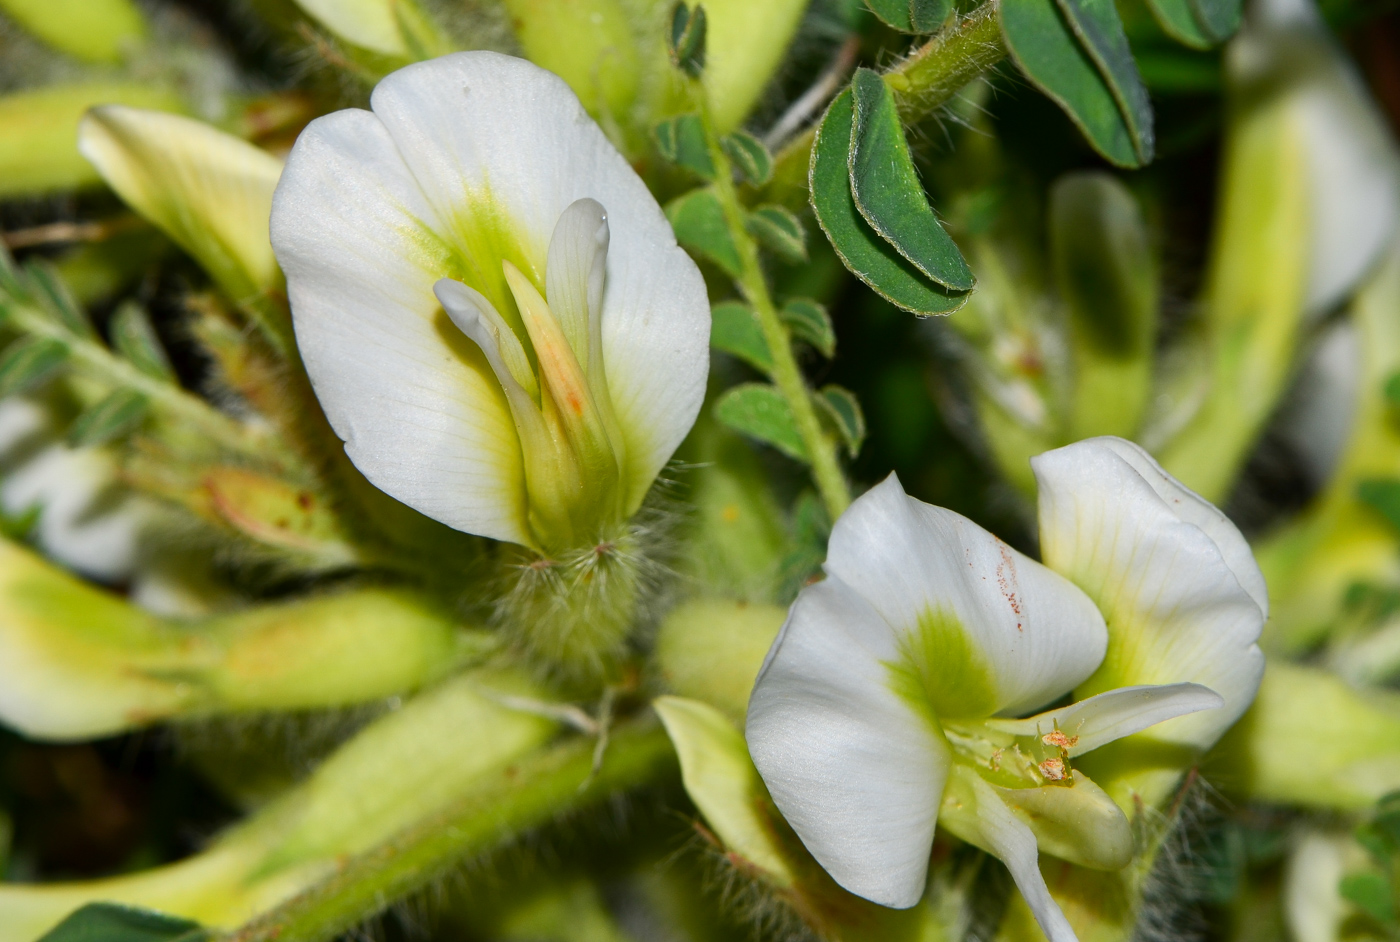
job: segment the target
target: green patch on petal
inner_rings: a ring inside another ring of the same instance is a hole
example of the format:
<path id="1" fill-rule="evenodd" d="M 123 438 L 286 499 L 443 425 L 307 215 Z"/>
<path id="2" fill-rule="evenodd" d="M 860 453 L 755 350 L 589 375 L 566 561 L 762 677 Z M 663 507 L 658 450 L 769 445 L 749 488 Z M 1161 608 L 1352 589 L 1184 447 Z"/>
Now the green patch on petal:
<path id="1" fill-rule="evenodd" d="M 920 616 L 915 627 L 901 638 L 899 660 L 885 663 L 889 671 L 891 689 L 937 726 L 939 718 L 979 718 L 989 716 L 996 711 L 996 692 L 992 672 L 983 655 L 973 644 L 966 629 L 956 614 L 941 608 L 930 608 Z"/>

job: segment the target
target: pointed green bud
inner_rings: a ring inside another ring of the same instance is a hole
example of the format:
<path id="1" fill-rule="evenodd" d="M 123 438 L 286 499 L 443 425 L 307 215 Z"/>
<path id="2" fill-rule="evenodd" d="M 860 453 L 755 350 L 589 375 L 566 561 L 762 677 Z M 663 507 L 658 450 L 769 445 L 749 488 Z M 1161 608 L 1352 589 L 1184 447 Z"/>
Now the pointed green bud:
<path id="1" fill-rule="evenodd" d="M 160 619 L 105 591 L 87 585 L 14 544 L 2 542 L 0 554 L 0 720 L 31 737 L 54 740 L 84 739 L 136 728 L 162 719 L 245 711 L 305 709 L 353 704 L 408 691 L 429 683 L 486 648 L 481 636 L 461 633 L 453 620 L 408 594 L 380 589 L 365 589 L 205 618 L 193 625 Z"/>

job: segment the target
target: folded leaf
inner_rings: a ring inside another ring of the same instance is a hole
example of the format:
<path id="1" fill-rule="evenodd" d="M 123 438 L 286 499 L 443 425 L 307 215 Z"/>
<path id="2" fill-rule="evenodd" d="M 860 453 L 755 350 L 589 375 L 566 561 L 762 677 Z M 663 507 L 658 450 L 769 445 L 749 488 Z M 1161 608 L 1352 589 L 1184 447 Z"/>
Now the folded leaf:
<path id="1" fill-rule="evenodd" d="M 721 142 L 724 150 L 746 181 L 755 186 L 763 186 L 771 179 L 773 167 L 773 157 L 764 143 L 749 133 L 740 129 L 723 138 Z"/>
<path id="2" fill-rule="evenodd" d="M 1079 40 L 1081 47 L 1094 62 L 1113 96 L 1130 131 L 1133 145 L 1140 164 L 1151 162 L 1154 146 L 1153 117 L 1149 99 L 1138 72 L 1113 0 L 1057 0 L 1061 12 Z"/>
<path id="3" fill-rule="evenodd" d="M 868 224 L 927 277 L 953 291 L 968 291 L 976 282 L 959 249 L 940 224 L 924 194 L 916 173 L 892 92 L 878 73 L 863 67 L 857 71 L 851 86 L 854 97 L 855 119 L 851 141 L 850 178 L 855 204 Z"/>
<path id="4" fill-rule="evenodd" d="M 801 222 L 792 212 L 779 205 L 765 205 L 759 207 L 750 214 L 748 221 L 748 229 L 762 245 L 783 260 L 791 264 L 800 264 L 807 261 L 806 234 Z"/>
<path id="5" fill-rule="evenodd" d="M 102 445 L 134 430 L 146 416 L 150 405 L 149 400 L 141 393 L 128 389 L 117 389 L 81 414 L 68 430 L 68 442 L 71 447 L 92 447 Z"/>
<path id="6" fill-rule="evenodd" d="M 154 378 L 174 382 L 176 377 L 167 355 L 144 309 L 134 302 L 129 301 L 122 304 L 113 316 L 110 328 L 112 346 L 139 370 Z"/>
<path id="7" fill-rule="evenodd" d="M 951 0 L 866 0 L 867 7 L 884 23 L 894 29 L 907 33 L 919 34 L 933 32 L 943 23 L 952 9 Z"/>
<path id="8" fill-rule="evenodd" d="M 1062 108 L 1096 150 L 1112 163 L 1126 167 L 1136 167 L 1144 163 L 1140 145 L 1114 94 L 1096 65 L 1086 52 L 1055 0 L 1002 0 L 1000 14 L 1003 37 L 1010 55 L 1029 80 Z"/>
<path id="9" fill-rule="evenodd" d="M 837 429 L 849 455 L 853 458 L 858 454 L 866 434 L 866 421 L 858 399 L 852 391 L 832 383 L 822 388 L 817 398 L 818 403 Z"/>
<path id="10" fill-rule="evenodd" d="M 1195 49 L 1207 49 L 1215 44 L 1214 38 L 1203 30 L 1191 0 L 1147 0 L 1147 4 L 1157 22 L 1168 35 L 1182 44 Z"/>
<path id="11" fill-rule="evenodd" d="M 690 113 L 677 116 L 658 123 L 652 130 L 653 139 L 661 155 L 668 161 L 691 171 L 706 180 L 714 180 L 715 169 L 709 153 L 703 126 L 698 114 Z"/>
<path id="12" fill-rule="evenodd" d="M 68 355 L 68 348 L 61 342 L 45 338 L 24 338 L 11 344 L 0 359 L 0 397 L 7 396 L 33 388 L 52 376 L 64 363 Z"/>
<path id="13" fill-rule="evenodd" d="M 812 151 L 809 175 L 811 201 L 818 221 L 836 252 L 848 269 L 880 295 L 895 305 L 920 315 L 948 314 L 963 305 L 968 293 L 953 291 L 930 279 L 871 228 L 857 208 L 851 187 L 850 160 L 855 119 L 853 92 L 847 88 L 832 102 L 818 130 Z"/>
<path id="14" fill-rule="evenodd" d="M 778 390 L 766 384 L 751 383 L 737 386 L 727 391 L 715 405 L 715 415 L 724 424 L 734 430 L 777 448 L 798 461 L 808 461 L 807 452 L 789 405 Z"/>

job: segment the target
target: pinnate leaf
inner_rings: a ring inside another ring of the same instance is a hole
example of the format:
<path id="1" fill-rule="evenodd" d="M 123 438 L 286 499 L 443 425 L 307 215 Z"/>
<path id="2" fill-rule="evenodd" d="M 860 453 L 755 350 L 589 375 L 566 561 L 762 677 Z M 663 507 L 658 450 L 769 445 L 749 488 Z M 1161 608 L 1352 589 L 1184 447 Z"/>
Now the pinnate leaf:
<path id="1" fill-rule="evenodd" d="M 1121 25 L 1113 8 L 1094 7 L 1092 12 L 1078 8 L 1074 26 L 1056 0 L 1003 0 L 999 9 L 1003 36 L 1009 54 L 1029 80 L 1062 108 L 1096 150 L 1111 162 L 1124 167 L 1138 167 L 1150 159 L 1152 150 L 1150 115 L 1144 126 L 1141 115 L 1125 116 L 1120 102 L 1146 101 L 1144 92 L 1110 88 L 1110 78 L 1100 71 L 1100 61 L 1118 62 L 1116 41 L 1123 36 Z M 1085 24 L 1094 24 L 1095 35 L 1112 37 L 1105 39 L 1106 48 L 1095 50 L 1096 55 L 1085 49 L 1077 30 L 1086 28 Z M 1141 83 L 1134 65 L 1131 72 L 1140 90 Z"/>
<path id="2" fill-rule="evenodd" d="M 846 388 L 833 384 L 829 384 L 821 389 L 816 398 L 818 404 L 837 431 L 851 458 L 857 457 L 867 431 L 866 423 L 863 411 L 855 394 Z"/>
<path id="3" fill-rule="evenodd" d="M 712 313 L 711 347 L 738 357 L 762 372 L 770 373 L 773 365 L 770 350 L 754 312 L 748 306 L 738 302 L 726 302 L 713 306 Z"/>
<path id="4" fill-rule="evenodd" d="M 727 427 L 774 447 L 796 460 L 807 462 L 807 451 L 789 405 L 778 390 L 769 384 L 749 383 L 734 387 L 721 396 L 715 407 L 715 416 Z"/>
<path id="5" fill-rule="evenodd" d="M 174 382 L 175 373 L 145 310 L 133 302 L 126 302 L 119 307 L 111 322 L 110 331 L 113 347 L 138 369 L 155 378 Z"/>
<path id="6" fill-rule="evenodd" d="M 799 264 L 807 260 L 806 233 L 801 221 L 790 211 L 781 206 L 769 204 L 758 207 L 749 216 L 748 229 L 762 245 L 783 260 L 792 264 Z"/>
<path id="7" fill-rule="evenodd" d="M 812 151 L 809 173 L 811 201 L 819 224 L 846 267 L 878 294 L 900 307 L 920 315 L 946 314 L 962 306 L 967 296 L 967 291 L 954 291 L 929 279 L 871 227 L 858 210 L 852 192 L 850 166 L 854 120 L 854 95 L 849 87 L 838 95 L 829 107 L 818 130 Z"/>
<path id="8" fill-rule="evenodd" d="M 85 447 L 102 445 L 131 431 L 142 421 L 149 409 L 149 401 L 140 393 L 127 389 L 117 389 L 82 413 L 73 423 L 68 432 L 68 443 L 74 447 Z"/>
<path id="9" fill-rule="evenodd" d="M 805 298 L 795 298 L 788 301 L 780 311 L 780 318 L 795 338 L 807 342 L 829 359 L 834 356 L 836 341 L 831 321 L 825 306 L 814 300 Z"/>
<path id="10" fill-rule="evenodd" d="M 942 227 L 924 195 L 912 159 L 892 92 L 877 72 L 863 68 L 858 70 L 852 83 L 855 117 L 851 146 L 850 175 L 855 204 L 868 224 L 926 277 L 952 291 L 969 291 L 976 282 L 956 244 Z"/>
<path id="11" fill-rule="evenodd" d="M 921 34 L 935 31 L 946 19 L 952 8 L 951 0 L 866 0 L 867 7 L 883 22 L 892 28 L 906 33 Z"/>
<path id="12" fill-rule="evenodd" d="M 11 345 L 0 358 L 0 398 L 34 388 L 54 374 L 64 363 L 68 355 L 68 348 L 62 343 L 54 339 L 29 337 L 20 339 Z"/>
<path id="13" fill-rule="evenodd" d="M 725 152 L 746 181 L 756 186 L 762 186 L 772 178 L 773 158 L 767 147 L 757 138 L 741 129 L 725 137 L 721 142 Z"/>
<path id="14" fill-rule="evenodd" d="M 653 129 L 653 139 L 659 152 L 667 161 L 689 170 L 705 180 L 714 180 L 715 169 L 709 153 L 702 122 L 698 114 L 687 113 L 659 122 Z"/>
<path id="15" fill-rule="evenodd" d="M 732 277 L 738 277 L 741 269 L 741 260 L 728 229 L 721 204 L 712 190 L 705 188 L 695 190 L 681 196 L 666 205 L 666 214 L 679 242 L 694 254 L 699 254 L 711 260 Z"/>

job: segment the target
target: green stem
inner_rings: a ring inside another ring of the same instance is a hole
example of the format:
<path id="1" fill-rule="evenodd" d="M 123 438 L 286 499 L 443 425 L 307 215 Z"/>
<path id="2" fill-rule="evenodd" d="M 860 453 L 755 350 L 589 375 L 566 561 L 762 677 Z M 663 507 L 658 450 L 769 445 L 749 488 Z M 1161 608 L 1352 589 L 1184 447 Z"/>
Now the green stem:
<path id="1" fill-rule="evenodd" d="M 593 740 L 578 736 L 508 767 L 450 809 L 421 822 L 389 842 L 345 862 L 334 875 L 223 937 L 220 942 L 321 942 L 354 927 L 386 909 L 392 902 L 419 890 L 468 857 L 486 853 L 515 838 L 522 831 L 548 823 L 559 816 L 600 802 L 618 791 L 648 783 L 673 764 L 673 751 L 663 729 L 650 716 L 614 728 L 603 764 L 593 775 Z"/>
<path id="2" fill-rule="evenodd" d="M 739 199 L 730 162 L 722 147 L 704 92 L 696 82 L 696 98 L 700 101 L 708 148 L 716 173 L 714 189 L 723 209 L 729 233 L 738 251 L 742 267 L 736 283 L 756 314 L 772 358 L 771 376 L 776 387 L 787 401 L 804 444 L 816 484 L 831 520 L 835 521 L 851 503 L 850 492 L 837 458 L 835 440 L 823 432 L 811 395 L 793 352 L 790 336 L 775 307 L 760 262 L 757 244 L 748 232 L 746 211 Z"/>
<path id="3" fill-rule="evenodd" d="M 976 77 L 999 63 L 1007 55 L 1000 31 L 999 0 L 988 0 L 970 14 L 941 31 L 909 56 L 883 74 L 894 94 L 904 123 L 909 126 L 928 116 Z M 811 148 L 816 131 L 815 125 L 790 141 L 776 156 L 773 180 L 765 191 L 765 199 L 797 208 L 805 206 L 807 199 L 807 177 Z"/>

